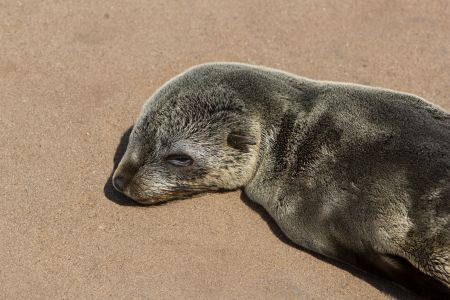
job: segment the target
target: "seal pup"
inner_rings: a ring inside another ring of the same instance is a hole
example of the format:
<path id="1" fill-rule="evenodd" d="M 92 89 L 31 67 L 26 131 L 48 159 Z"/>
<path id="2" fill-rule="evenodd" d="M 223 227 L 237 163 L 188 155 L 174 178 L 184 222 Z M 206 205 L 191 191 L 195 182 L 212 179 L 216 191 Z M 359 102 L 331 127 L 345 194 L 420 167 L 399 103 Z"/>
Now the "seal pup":
<path id="1" fill-rule="evenodd" d="M 242 188 L 250 199 L 264 207 L 288 238 L 302 247 L 321 254 L 385 276 L 422 294 L 449 295 L 450 280 L 450 114 L 414 95 L 360 85 L 312 80 L 274 69 L 234 63 L 212 63 L 194 67 L 170 80 L 154 93 L 145 104 L 131 133 L 127 149 L 113 176 L 114 188 L 141 203 L 150 204 L 185 198 L 207 192 Z"/>

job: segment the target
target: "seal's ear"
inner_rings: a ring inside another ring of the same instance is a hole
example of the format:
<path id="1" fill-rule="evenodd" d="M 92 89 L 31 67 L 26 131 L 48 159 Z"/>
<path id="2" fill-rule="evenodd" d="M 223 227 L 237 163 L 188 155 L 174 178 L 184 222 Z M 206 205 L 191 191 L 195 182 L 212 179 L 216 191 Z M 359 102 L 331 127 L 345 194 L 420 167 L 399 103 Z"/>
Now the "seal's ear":
<path id="1" fill-rule="evenodd" d="M 245 133 L 239 132 L 230 132 L 228 136 L 227 141 L 228 145 L 236 149 L 246 152 L 248 152 L 247 144 L 248 145 L 256 145 L 256 140 L 252 137 Z"/>

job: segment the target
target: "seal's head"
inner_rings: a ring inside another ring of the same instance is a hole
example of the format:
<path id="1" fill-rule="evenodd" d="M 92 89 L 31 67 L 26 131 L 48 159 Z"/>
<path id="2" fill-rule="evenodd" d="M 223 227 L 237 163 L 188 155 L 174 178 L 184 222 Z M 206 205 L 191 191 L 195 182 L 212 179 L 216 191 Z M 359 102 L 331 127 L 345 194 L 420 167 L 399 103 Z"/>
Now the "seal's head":
<path id="1" fill-rule="evenodd" d="M 194 69 L 175 78 L 168 82 L 147 101 L 131 133 L 127 149 L 113 176 L 113 183 L 116 189 L 139 202 L 149 204 L 190 197 L 197 194 L 211 191 L 230 190 L 240 188 L 250 181 L 255 171 L 260 137 L 257 116 L 253 115 L 239 96 L 234 90 L 222 84 L 209 82 L 207 76 L 199 76 Z"/>

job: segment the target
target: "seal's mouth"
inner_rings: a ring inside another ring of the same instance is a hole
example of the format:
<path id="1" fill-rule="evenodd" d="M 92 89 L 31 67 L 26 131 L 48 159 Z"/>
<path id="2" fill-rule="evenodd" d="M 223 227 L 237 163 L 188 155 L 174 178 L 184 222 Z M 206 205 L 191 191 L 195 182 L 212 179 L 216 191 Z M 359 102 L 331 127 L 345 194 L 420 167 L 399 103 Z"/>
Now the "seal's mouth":
<path id="1" fill-rule="evenodd" d="M 184 191 L 179 190 L 173 191 L 167 191 L 163 193 L 156 195 L 149 195 L 130 192 L 129 189 L 127 189 L 121 193 L 123 193 L 136 202 L 145 205 L 160 205 L 169 202 L 191 198 L 199 196 L 205 192 L 184 190 Z"/>

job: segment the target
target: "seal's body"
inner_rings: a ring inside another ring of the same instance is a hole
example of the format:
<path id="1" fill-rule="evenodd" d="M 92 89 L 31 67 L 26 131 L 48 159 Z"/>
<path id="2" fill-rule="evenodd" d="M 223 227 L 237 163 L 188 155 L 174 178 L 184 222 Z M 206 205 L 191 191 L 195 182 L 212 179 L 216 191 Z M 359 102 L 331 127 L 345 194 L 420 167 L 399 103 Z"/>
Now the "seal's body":
<path id="1" fill-rule="evenodd" d="M 115 173 L 113 182 L 116 188 L 138 201 L 147 204 L 188 197 L 204 192 L 243 188 L 249 198 L 263 206 L 292 241 L 314 252 L 380 273 L 416 290 L 448 293 L 450 281 L 450 115 L 416 96 L 383 89 L 351 84 L 315 81 L 272 69 L 239 64 L 216 63 L 197 66 L 174 78 L 157 91 L 145 105 L 132 131 L 127 151 Z"/>

